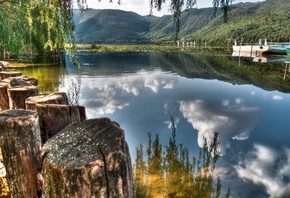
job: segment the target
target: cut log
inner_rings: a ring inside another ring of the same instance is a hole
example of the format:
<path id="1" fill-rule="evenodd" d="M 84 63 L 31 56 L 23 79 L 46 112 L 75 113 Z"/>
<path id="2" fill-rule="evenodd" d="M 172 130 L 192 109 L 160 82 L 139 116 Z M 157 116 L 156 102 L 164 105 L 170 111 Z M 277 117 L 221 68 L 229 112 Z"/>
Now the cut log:
<path id="1" fill-rule="evenodd" d="M 38 80 L 34 78 L 29 78 L 26 76 L 21 76 L 17 77 L 11 77 L 6 79 L 10 81 L 10 87 L 16 87 L 33 86 L 38 86 Z"/>
<path id="2" fill-rule="evenodd" d="M 25 109 L 25 99 L 28 97 L 32 96 L 37 95 L 38 91 L 37 84 L 38 84 L 38 80 L 33 78 L 29 78 L 25 76 L 19 76 L 17 77 L 10 77 L 5 79 L 0 82 L 0 95 L 1 99 L 0 110 L 1 111 L 8 109 L 15 109 L 20 108 Z M 8 102 L 8 107 L 7 105 Z"/>
<path id="3" fill-rule="evenodd" d="M 134 197 L 133 188 L 131 161 L 128 146 L 125 140 L 123 131 L 118 124 L 107 118 L 101 118 L 97 119 L 91 119 L 76 123 L 64 129 L 46 142 L 41 153 L 45 154 L 43 162 L 42 171 L 44 184 L 43 188 L 44 196 L 52 198 L 61 197 L 65 198 L 94 197 L 108 197 L 129 198 Z"/>
<path id="4" fill-rule="evenodd" d="M 1 82 L 0 80 L 0 112 L 6 110 L 10 109 L 9 108 L 9 102 L 8 95 L 7 91 L 9 84 L 8 82 Z"/>
<path id="5" fill-rule="evenodd" d="M 38 94 L 38 87 L 36 86 L 25 86 L 23 87 L 18 87 L 8 88 L 8 92 L 9 106 L 10 109 L 25 109 L 25 102 L 26 98 L 31 97 L 29 96 L 34 96 Z"/>
<path id="6" fill-rule="evenodd" d="M 23 74 L 21 72 L 9 71 L 0 71 L 0 80 L 7 79 L 5 78 L 11 77 L 15 77 L 20 76 Z"/>
<path id="7" fill-rule="evenodd" d="M 58 104 L 37 104 L 36 106 L 36 110 L 39 116 L 39 125 L 41 130 L 41 134 L 42 142 L 44 143 L 50 138 L 67 126 L 72 124 L 78 122 L 85 120 L 86 117 L 85 112 L 85 108 L 81 106 L 66 105 Z"/>
<path id="8" fill-rule="evenodd" d="M 1 82 L 4 82 L 9 83 L 9 87 L 13 87 L 26 86 L 38 86 L 38 80 L 34 78 L 30 78 L 26 76 L 19 76 L 15 77 L 9 77 L 1 80 Z"/>
<path id="9" fill-rule="evenodd" d="M 26 109 L 32 110 L 36 110 L 36 104 L 64 104 L 68 105 L 68 101 L 67 96 L 65 92 L 58 92 L 48 95 L 43 95 L 33 96 L 26 99 L 25 102 Z"/>
<path id="10" fill-rule="evenodd" d="M 11 194 L 11 197 L 16 198 L 33 197 L 37 197 L 37 191 L 39 190 L 39 186 L 37 186 L 37 175 L 41 167 L 41 162 L 39 157 L 41 146 L 40 132 L 38 122 L 38 118 L 37 113 L 33 111 L 21 110 L 6 110 L 0 113 L 0 144 L 3 156 L 3 160 L 6 170 L 8 183 Z"/>

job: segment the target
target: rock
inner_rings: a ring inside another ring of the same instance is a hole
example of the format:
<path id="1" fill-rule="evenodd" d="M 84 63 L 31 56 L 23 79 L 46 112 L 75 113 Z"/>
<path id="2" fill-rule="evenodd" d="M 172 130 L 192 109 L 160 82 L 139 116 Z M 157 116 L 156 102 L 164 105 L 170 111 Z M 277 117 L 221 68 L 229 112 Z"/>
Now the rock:
<path id="1" fill-rule="evenodd" d="M 128 146 L 125 140 L 123 131 L 118 124 L 107 118 L 99 118 L 97 119 L 91 119 L 76 123 L 64 129 L 47 141 L 44 145 L 42 152 L 44 156 L 42 173 L 44 185 L 43 188 L 44 195 L 51 198 L 58 197 L 68 198 L 77 197 L 118 197 L 130 198 L 134 196 L 131 161 Z"/>
<path id="2" fill-rule="evenodd" d="M 40 155 L 41 145 L 40 132 L 38 124 L 38 117 L 36 112 L 24 110 L 6 110 L 0 113 L 0 145 L 2 152 L 3 158 L 3 162 L 5 166 L 6 170 L 6 176 L 8 181 L 9 187 L 11 193 L 11 197 L 15 198 L 32 197 L 37 197 L 37 175 L 41 167 Z"/>

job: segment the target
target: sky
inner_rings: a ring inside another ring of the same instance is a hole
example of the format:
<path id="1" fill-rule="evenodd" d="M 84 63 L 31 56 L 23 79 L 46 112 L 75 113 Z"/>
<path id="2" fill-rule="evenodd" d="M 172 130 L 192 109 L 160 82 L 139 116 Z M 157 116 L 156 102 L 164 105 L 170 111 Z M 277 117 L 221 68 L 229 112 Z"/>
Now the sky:
<path id="1" fill-rule="evenodd" d="M 114 2 L 110 3 L 109 2 L 110 0 L 100 0 L 102 1 L 96 0 L 87 0 L 88 6 L 89 8 L 100 9 L 117 9 L 135 12 L 141 15 L 148 15 L 149 13 L 150 8 L 149 4 L 150 0 L 121 0 L 121 5 L 118 5 L 118 0 L 112 0 Z M 169 0 L 166 0 L 167 3 L 162 6 L 162 10 L 161 11 L 153 10 L 153 15 L 158 16 L 162 16 L 168 14 L 172 14 L 168 11 L 169 9 Z M 212 0 L 197 0 L 197 3 L 195 7 L 199 8 L 212 7 Z M 242 2 L 261 2 L 265 0 L 234 0 L 233 4 L 239 3 Z"/>

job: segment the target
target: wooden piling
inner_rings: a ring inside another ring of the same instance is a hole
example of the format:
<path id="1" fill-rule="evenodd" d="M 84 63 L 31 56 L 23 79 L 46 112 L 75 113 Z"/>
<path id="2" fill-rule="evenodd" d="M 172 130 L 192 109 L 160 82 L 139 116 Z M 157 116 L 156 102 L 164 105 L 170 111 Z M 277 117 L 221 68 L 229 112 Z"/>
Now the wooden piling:
<path id="1" fill-rule="evenodd" d="M 41 147 L 40 132 L 38 122 L 38 118 L 37 113 L 33 111 L 23 110 L 6 110 L 0 113 L 0 146 L 2 151 L 3 157 L 3 162 L 5 166 L 6 170 L 8 183 L 12 198 L 24 198 L 29 197 L 33 198 L 37 197 L 37 175 L 41 167 L 40 160 L 39 156 Z"/>

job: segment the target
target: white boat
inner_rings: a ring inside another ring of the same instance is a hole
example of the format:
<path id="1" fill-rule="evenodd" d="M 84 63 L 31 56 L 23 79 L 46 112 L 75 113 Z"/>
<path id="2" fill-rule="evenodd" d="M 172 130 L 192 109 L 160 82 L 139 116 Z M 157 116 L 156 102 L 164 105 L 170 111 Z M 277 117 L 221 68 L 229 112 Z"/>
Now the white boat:
<path id="1" fill-rule="evenodd" d="M 290 48 L 290 43 L 277 45 L 267 45 L 267 41 L 265 39 L 265 42 L 263 46 L 260 39 L 258 45 L 237 45 L 235 40 L 235 45 L 233 45 L 233 51 L 237 53 L 248 53 L 252 56 L 257 56 L 263 54 L 287 54 L 286 51 L 287 48 Z"/>

